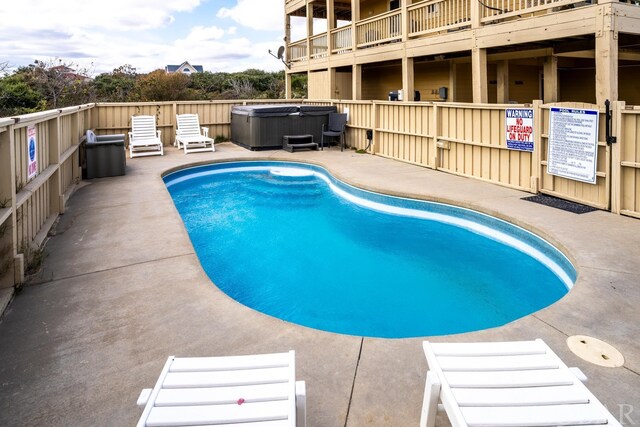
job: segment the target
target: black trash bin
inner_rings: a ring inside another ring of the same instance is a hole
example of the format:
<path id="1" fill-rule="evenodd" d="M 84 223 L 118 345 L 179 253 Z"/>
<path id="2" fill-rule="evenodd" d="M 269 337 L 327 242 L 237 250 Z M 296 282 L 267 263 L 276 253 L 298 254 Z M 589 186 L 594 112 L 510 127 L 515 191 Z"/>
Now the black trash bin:
<path id="1" fill-rule="evenodd" d="M 97 136 L 89 129 L 86 134 L 85 157 L 83 178 L 87 179 L 107 177 L 124 175 L 126 162 L 125 138 L 124 134 L 105 135 Z"/>

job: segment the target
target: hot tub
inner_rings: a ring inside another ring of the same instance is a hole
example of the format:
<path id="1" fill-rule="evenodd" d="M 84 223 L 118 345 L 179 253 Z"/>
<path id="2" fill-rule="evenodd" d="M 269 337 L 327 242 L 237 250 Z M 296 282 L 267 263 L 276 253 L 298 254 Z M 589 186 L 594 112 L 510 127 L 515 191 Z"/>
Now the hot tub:
<path id="1" fill-rule="evenodd" d="M 273 149 L 282 148 L 283 135 L 313 135 L 315 143 L 320 143 L 322 134 L 322 125 L 328 123 L 329 113 L 338 112 L 335 106 L 296 105 L 288 104 L 279 104 L 277 105 L 266 105 L 236 106 L 232 108 L 231 117 L 231 139 L 236 144 L 252 150 Z"/>

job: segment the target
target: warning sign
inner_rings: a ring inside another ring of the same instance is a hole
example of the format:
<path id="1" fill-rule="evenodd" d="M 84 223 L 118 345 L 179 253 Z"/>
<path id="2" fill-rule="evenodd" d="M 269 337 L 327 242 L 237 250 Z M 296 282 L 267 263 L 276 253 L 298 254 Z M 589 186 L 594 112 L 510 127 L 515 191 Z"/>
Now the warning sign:
<path id="1" fill-rule="evenodd" d="M 506 141 L 508 149 L 533 152 L 534 147 L 534 126 L 533 128 L 534 114 L 533 109 L 506 109 L 505 115 L 506 131 Z"/>
<path id="2" fill-rule="evenodd" d="M 28 145 L 27 149 L 28 153 L 28 162 L 27 167 L 28 175 L 27 179 L 29 180 L 36 176 L 38 171 L 37 150 L 36 127 L 30 124 L 27 128 L 27 133 Z"/>

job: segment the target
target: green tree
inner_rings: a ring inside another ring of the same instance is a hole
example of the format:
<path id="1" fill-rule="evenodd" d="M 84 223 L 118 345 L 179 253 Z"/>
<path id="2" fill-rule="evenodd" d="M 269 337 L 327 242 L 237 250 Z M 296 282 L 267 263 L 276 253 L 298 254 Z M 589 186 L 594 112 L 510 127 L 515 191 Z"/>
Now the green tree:
<path id="1" fill-rule="evenodd" d="M 29 85 L 24 72 L 17 72 L 13 74 L 0 79 L 0 117 L 4 117 L 29 113 L 39 111 L 46 109 L 46 101 L 39 92 Z"/>
<path id="2" fill-rule="evenodd" d="M 32 84 L 38 86 L 38 91 L 45 94 L 48 108 L 56 108 L 89 102 L 93 100 L 93 85 L 91 80 L 88 76 L 89 72 L 87 68 L 78 69 L 76 64 L 65 62 L 61 59 L 47 61 L 35 60 L 33 64 L 29 66 L 29 78 Z"/>
<path id="3" fill-rule="evenodd" d="M 189 89 L 190 77 L 181 73 L 166 73 L 163 69 L 158 69 L 137 79 L 136 84 L 136 92 L 140 101 L 176 101 L 193 99 L 193 92 Z"/>
<path id="4" fill-rule="evenodd" d="M 96 94 L 96 100 L 106 102 L 121 102 L 134 101 L 136 82 L 138 75 L 135 68 L 128 64 L 125 64 L 115 69 L 110 73 L 103 73 L 99 75 L 94 79 L 94 83 Z"/>

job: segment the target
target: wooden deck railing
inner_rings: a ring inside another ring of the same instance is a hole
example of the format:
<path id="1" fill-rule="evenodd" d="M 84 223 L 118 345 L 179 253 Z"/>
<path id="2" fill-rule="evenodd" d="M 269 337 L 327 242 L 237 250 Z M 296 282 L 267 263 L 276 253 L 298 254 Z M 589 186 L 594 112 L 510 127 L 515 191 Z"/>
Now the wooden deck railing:
<path id="1" fill-rule="evenodd" d="M 331 53 L 335 54 L 339 54 L 349 52 L 352 50 L 352 28 L 349 26 L 340 28 L 331 31 L 332 49 Z"/>
<path id="2" fill-rule="evenodd" d="M 297 41 L 288 45 L 288 52 L 287 59 L 291 62 L 296 62 L 308 60 L 307 47 L 307 39 L 302 39 L 304 40 Z"/>
<path id="3" fill-rule="evenodd" d="M 490 23 L 499 20 L 503 20 L 508 18 L 521 17 L 531 14 L 540 13 L 546 11 L 554 11 L 563 8 L 585 6 L 593 4 L 597 4 L 595 0 L 563 0 L 484 0 L 481 6 L 481 21 L 484 23 Z"/>
<path id="4" fill-rule="evenodd" d="M 456 29 L 470 26 L 471 15 L 470 0 L 427 0 L 412 5 L 408 8 L 409 24 L 409 37 L 417 37 L 425 35 L 434 34 L 444 31 L 450 31 Z"/>
<path id="5" fill-rule="evenodd" d="M 230 101 L 194 101 L 147 103 L 110 103 L 78 106 L 0 120 L 0 288 L 21 283 L 33 249 L 39 246 L 81 178 L 81 144 L 85 130 L 92 128 L 99 134 L 126 133 L 130 128 L 130 118 L 134 115 L 155 115 L 165 145 L 172 145 L 175 132 L 175 114 L 198 113 L 201 125 L 210 127 L 210 135 L 230 136 L 230 113 L 234 105 L 301 102 L 319 105 L 336 105 L 339 111 L 349 111 L 346 140 L 348 146 L 367 150 L 373 154 L 533 193 L 540 192 L 640 219 L 640 107 L 625 107 L 624 102 L 612 102 L 612 127 L 618 143 L 607 145 L 604 136 L 604 113 L 600 118 L 596 185 L 548 175 L 546 153 L 549 135 L 549 112 L 552 105 L 567 108 L 599 108 L 592 105 L 569 103 L 543 105 L 539 100 L 529 107 L 534 110 L 534 152 L 510 150 L 506 145 L 505 109 L 524 106 L 485 104 L 368 101 L 234 100 Z M 28 176 L 29 140 L 34 134 L 36 144 L 37 176 Z M 372 141 L 367 139 L 368 130 L 372 132 Z"/>
<path id="6" fill-rule="evenodd" d="M 317 35 L 310 38 L 311 58 L 319 58 L 328 56 L 329 52 L 328 51 L 328 40 L 327 33 L 324 33 Z"/>
<path id="7" fill-rule="evenodd" d="M 357 47 L 362 48 L 395 41 L 399 41 L 402 39 L 401 10 L 395 10 L 358 22 L 356 26 L 357 36 Z"/>

